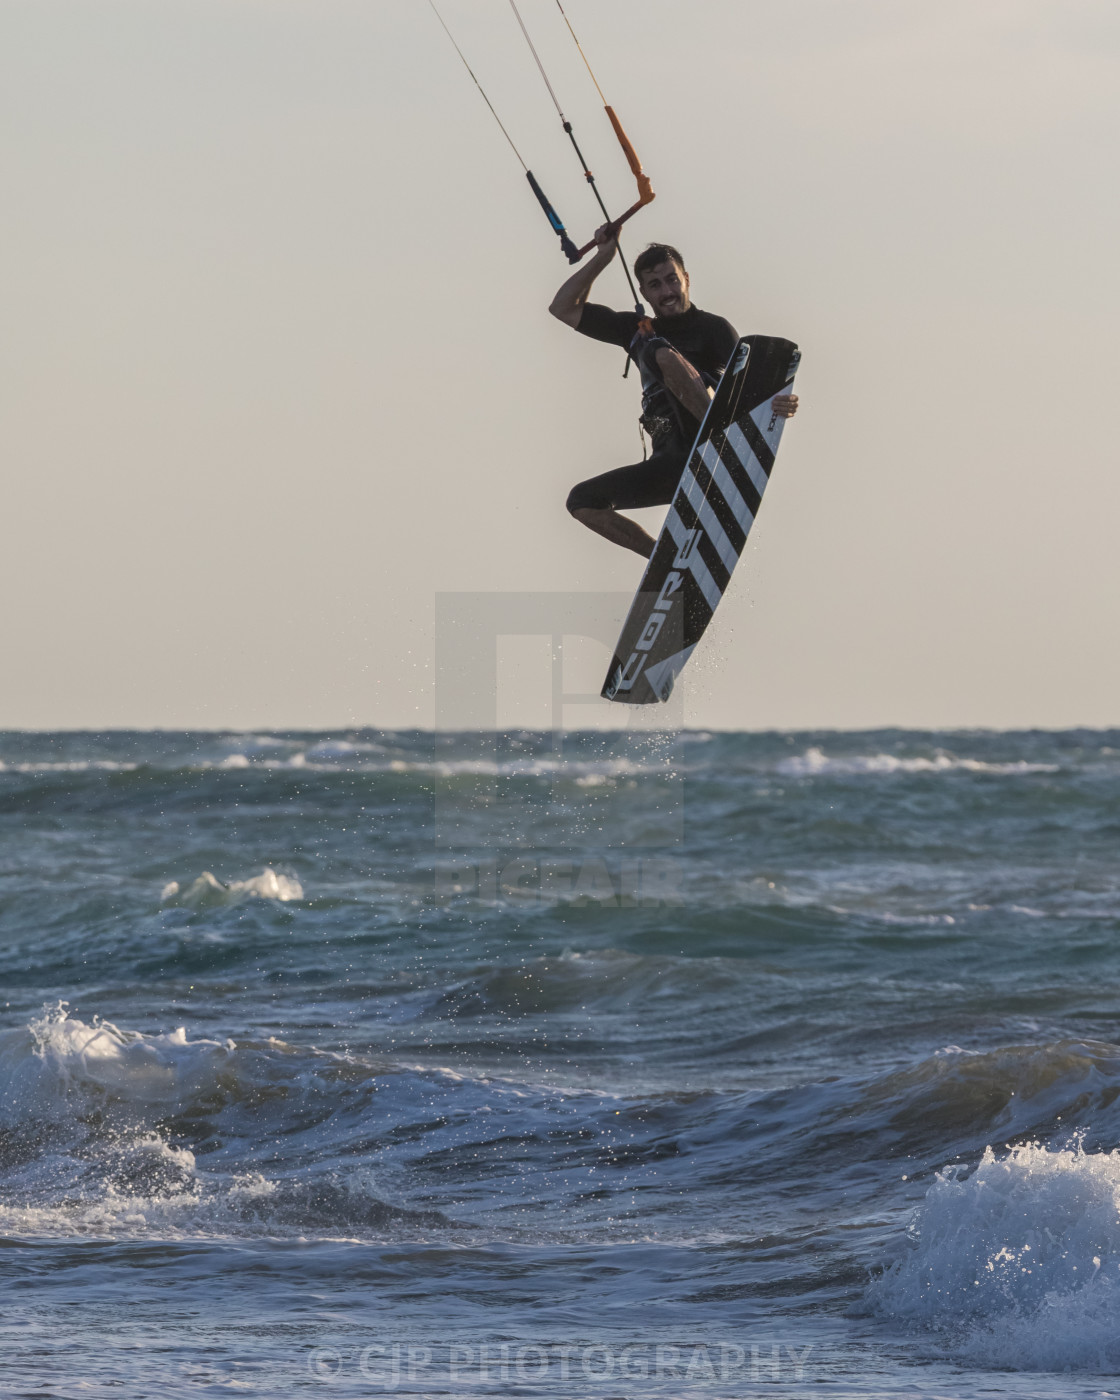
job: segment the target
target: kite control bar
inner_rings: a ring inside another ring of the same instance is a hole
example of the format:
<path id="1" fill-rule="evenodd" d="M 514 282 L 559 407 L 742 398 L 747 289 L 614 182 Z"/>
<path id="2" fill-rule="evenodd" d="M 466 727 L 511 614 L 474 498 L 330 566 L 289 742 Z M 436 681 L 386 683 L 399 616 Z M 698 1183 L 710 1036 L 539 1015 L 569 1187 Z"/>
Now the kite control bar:
<path id="1" fill-rule="evenodd" d="M 630 217 L 655 198 L 650 181 L 643 171 L 640 160 L 613 110 L 606 102 L 598 83 L 559 0 L 558 6 L 604 105 L 605 110 L 638 184 L 639 200 L 615 220 L 611 219 L 591 171 L 575 137 L 571 123 L 564 114 L 555 91 L 519 10 L 517 0 L 508 0 L 511 7 L 582 169 L 617 244 L 618 228 Z M 573 254 L 565 249 L 570 263 L 578 261 L 597 245 L 594 239 Z M 640 305 L 628 268 L 623 260 L 623 265 L 636 305 Z"/>
<path id="2" fill-rule="evenodd" d="M 643 207 L 651 202 L 655 197 L 649 177 L 645 175 L 640 161 L 612 107 L 606 101 L 605 96 L 560 0 L 556 0 L 557 6 L 574 43 L 593 83 L 637 182 L 639 197 L 638 201 L 622 214 L 618 219 L 609 222 L 617 244 L 618 231 L 622 224 Z M 578 251 L 581 258 L 595 245 L 594 241 Z M 594 181 L 588 170 L 587 176 L 594 190 Z M 626 280 L 630 281 L 628 271 Z M 598 190 L 594 191 L 598 199 Z M 601 198 L 599 202 L 602 208 Z"/>

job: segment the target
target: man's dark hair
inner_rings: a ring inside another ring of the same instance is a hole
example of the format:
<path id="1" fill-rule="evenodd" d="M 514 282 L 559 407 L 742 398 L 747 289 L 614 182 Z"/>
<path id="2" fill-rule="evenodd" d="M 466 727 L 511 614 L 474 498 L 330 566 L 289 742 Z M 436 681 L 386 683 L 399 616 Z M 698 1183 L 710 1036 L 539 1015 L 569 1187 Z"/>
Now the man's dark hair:
<path id="1" fill-rule="evenodd" d="M 643 273 L 668 261 L 675 262 L 680 268 L 682 272 L 686 271 L 682 256 L 679 251 L 671 245 L 660 243 L 651 243 L 637 257 L 634 264 L 634 271 L 636 278 L 641 279 Z"/>

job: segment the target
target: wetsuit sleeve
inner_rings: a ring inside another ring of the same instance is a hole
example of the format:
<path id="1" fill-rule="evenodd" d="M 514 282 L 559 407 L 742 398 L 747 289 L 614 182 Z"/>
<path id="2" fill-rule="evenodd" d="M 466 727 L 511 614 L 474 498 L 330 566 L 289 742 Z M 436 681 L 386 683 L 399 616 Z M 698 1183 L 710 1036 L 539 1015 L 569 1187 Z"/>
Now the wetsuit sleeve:
<path id="1" fill-rule="evenodd" d="M 576 328 L 580 333 L 597 340 L 628 349 L 637 327 L 636 313 L 615 311 L 605 306 L 589 302 L 584 305 L 579 323 Z"/>

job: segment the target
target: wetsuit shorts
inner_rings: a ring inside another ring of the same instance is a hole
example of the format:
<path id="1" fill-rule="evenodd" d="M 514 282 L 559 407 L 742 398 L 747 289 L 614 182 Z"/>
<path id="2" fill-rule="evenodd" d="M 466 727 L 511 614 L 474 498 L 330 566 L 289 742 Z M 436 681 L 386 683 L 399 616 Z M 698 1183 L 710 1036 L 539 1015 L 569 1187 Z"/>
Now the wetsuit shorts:
<path id="1" fill-rule="evenodd" d="M 654 450 L 649 459 L 644 462 L 615 469 L 577 484 L 570 492 L 566 504 L 569 512 L 585 509 L 610 509 L 623 510 L 668 505 L 674 497 L 687 461 L 689 446 L 675 435 L 669 435 L 666 441 L 655 441 Z"/>

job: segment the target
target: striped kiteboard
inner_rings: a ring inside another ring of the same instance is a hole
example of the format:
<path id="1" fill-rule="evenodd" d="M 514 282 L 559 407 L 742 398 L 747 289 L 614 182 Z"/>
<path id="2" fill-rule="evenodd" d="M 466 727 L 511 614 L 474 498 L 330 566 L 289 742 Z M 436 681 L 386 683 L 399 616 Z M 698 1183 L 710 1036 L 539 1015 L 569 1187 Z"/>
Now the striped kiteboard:
<path id="1" fill-rule="evenodd" d="M 726 589 L 760 505 L 774 462 L 785 420 L 771 410 L 773 396 L 790 390 L 801 355 L 796 345 L 784 339 L 750 335 L 741 339 L 705 415 L 665 522 L 624 625 L 601 695 L 618 703 L 645 704 L 667 701 L 675 680 L 695 648 Z"/>

